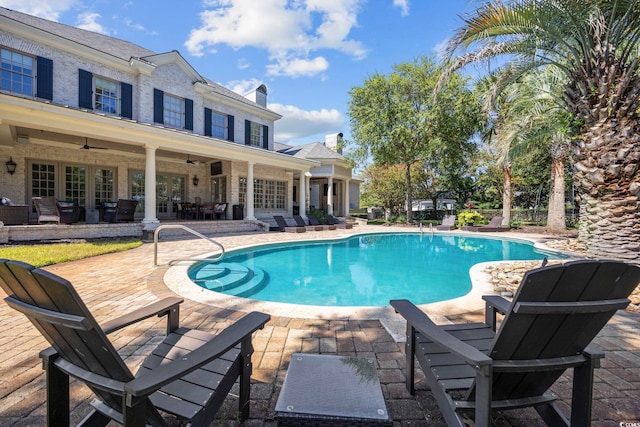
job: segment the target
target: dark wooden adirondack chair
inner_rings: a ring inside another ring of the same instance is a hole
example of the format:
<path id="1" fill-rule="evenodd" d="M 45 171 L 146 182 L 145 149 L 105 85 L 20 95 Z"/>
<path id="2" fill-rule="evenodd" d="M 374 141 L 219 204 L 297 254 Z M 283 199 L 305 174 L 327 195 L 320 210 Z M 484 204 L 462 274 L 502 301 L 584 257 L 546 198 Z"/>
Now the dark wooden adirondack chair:
<path id="1" fill-rule="evenodd" d="M 628 296 L 640 282 L 640 267 L 622 262 L 588 260 L 544 267 L 527 272 L 511 303 L 498 296 L 483 297 L 488 302 L 485 323 L 437 326 L 428 316 L 407 300 L 392 300 L 391 304 L 407 321 L 407 389 L 414 393 L 414 359 L 418 361 L 448 425 L 465 426 L 461 412 L 475 411 L 475 426 L 490 426 L 492 410 L 534 407 L 548 425 L 590 426 L 593 374 L 604 354 L 590 343 L 617 310 L 625 308 L 629 304 Z M 561 412 L 554 402 L 558 397 L 548 390 L 567 368 L 573 368 L 573 386 L 570 420 Z M 506 314 L 496 332 L 496 313 Z"/>
<path id="2" fill-rule="evenodd" d="M 25 314 L 52 346 L 40 353 L 47 376 L 47 419 L 50 426 L 69 425 L 69 376 L 85 383 L 95 394 L 94 411 L 81 422 L 87 425 L 106 425 L 111 419 L 127 426 L 165 426 L 165 420 L 158 410 L 169 413 L 198 426 L 209 425 L 238 377 L 240 419 L 248 418 L 252 348 L 251 337 L 253 332 L 263 327 L 270 317 L 254 311 L 216 335 L 200 331 L 178 327 L 180 298 L 166 298 L 102 325 L 97 323 L 71 284 L 63 278 L 20 262 L 3 259 L 0 263 L 0 284 L 8 296 L 5 300 L 11 307 Z M 144 361 L 136 376 L 132 374 L 108 339 L 107 334 L 147 318 L 167 315 L 167 336 Z"/>

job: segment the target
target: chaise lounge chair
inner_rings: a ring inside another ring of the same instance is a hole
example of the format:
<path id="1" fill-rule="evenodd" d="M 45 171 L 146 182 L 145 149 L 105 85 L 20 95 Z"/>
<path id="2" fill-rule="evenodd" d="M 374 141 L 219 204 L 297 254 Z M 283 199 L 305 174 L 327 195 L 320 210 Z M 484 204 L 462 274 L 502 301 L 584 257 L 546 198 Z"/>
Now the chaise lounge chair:
<path id="1" fill-rule="evenodd" d="M 485 323 L 477 323 L 437 326 L 428 316 L 407 300 L 392 300 L 391 304 L 407 321 L 406 361 L 407 365 L 406 386 L 410 393 L 414 393 L 415 361 L 416 357 L 448 426 L 466 426 L 461 413 L 467 411 L 475 412 L 475 427 L 489 426 L 491 422 L 491 411 L 533 406 L 548 425 L 569 425 L 569 420 L 554 402 L 558 397 L 548 390 L 567 368 L 573 368 L 573 389 L 570 420 L 572 426 L 590 426 L 594 368 L 598 368 L 604 353 L 589 344 L 618 309 L 623 309 L 630 303 L 627 298 L 640 281 L 640 267 L 622 262 L 585 260 L 538 268 L 526 273 L 511 303 L 499 296 L 482 297 L 486 302 Z M 505 314 L 504 318 L 496 332 L 496 313 Z"/>
<path id="2" fill-rule="evenodd" d="M 339 220 L 333 216 L 331 215 L 327 215 L 327 220 L 330 225 L 334 225 L 339 229 L 350 229 L 352 228 L 352 224 L 348 224 Z"/>
<path id="3" fill-rule="evenodd" d="M 217 335 L 179 327 L 179 306 L 183 299 L 172 297 L 166 298 L 101 325 L 97 323 L 71 284 L 63 278 L 21 262 L 2 259 L 0 263 L 0 285 L 8 296 L 5 300 L 9 306 L 25 314 L 52 346 L 40 352 L 46 374 L 47 426 L 69 425 L 69 376 L 86 384 L 98 398 L 92 403 L 94 409 L 80 424 L 85 425 L 106 425 L 111 419 L 127 426 L 167 426 L 166 422 L 158 410 L 174 415 L 180 420 L 187 420 L 198 426 L 210 424 L 235 382 L 239 377 L 239 420 L 245 420 L 249 414 L 249 406 L 252 344 L 251 337 L 253 332 L 263 327 L 270 317 L 264 313 L 252 312 L 226 328 Z M 107 337 L 108 334 L 145 319 L 157 316 L 167 316 L 167 336 L 142 363 L 137 375 L 133 375 Z"/>
<path id="4" fill-rule="evenodd" d="M 504 218 L 501 216 L 494 216 L 491 220 L 489 224 L 485 225 L 477 226 L 463 226 L 462 230 L 466 231 L 479 232 L 494 232 L 509 231 L 511 227 L 503 227 L 502 222 Z"/>
<path id="5" fill-rule="evenodd" d="M 335 230 L 336 226 L 335 225 L 327 224 L 321 224 L 317 218 L 313 215 L 309 214 L 307 216 L 309 223 L 310 224 L 316 226 L 320 226 L 325 230 Z"/>
<path id="6" fill-rule="evenodd" d="M 455 225 L 456 217 L 455 215 L 445 215 L 443 218 L 442 224 L 436 226 L 435 228 L 438 230 L 451 230 L 455 229 Z"/>
<path id="7" fill-rule="evenodd" d="M 296 226 L 289 226 L 283 216 L 274 216 L 274 220 L 276 221 L 279 231 L 298 233 L 301 233 L 306 231 L 306 227 Z"/>
<path id="8" fill-rule="evenodd" d="M 303 218 L 299 215 L 294 215 L 293 217 L 295 222 L 297 226 L 301 227 L 305 227 L 306 231 L 321 231 L 325 228 L 321 225 L 311 225 L 306 224 Z"/>

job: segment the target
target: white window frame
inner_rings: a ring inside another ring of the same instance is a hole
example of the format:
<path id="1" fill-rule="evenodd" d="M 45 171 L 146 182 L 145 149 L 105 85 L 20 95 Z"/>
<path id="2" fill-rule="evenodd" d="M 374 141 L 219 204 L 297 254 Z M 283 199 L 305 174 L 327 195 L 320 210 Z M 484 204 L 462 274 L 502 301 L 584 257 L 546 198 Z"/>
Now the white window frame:
<path id="1" fill-rule="evenodd" d="M 211 133 L 212 137 L 220 139 L 227 140 L 228 138 L 228 115 L 226 114 L 215 111 L 212 111 L 211 118 Z"/>
<path id="2" fill-rule="evenodd" d="M 119 82 L 106 78 L 98 76 L 94 76 L 93 83 L 93 94 L 94 110 L 102 112 L 111 115 L 118 115 L 120 112 L 120 86 Z M 105 103 L 100 101 L 99 98 L 111 101 L 111 100 L 115 101 L 115 111 L 109 109 L 108 107 L 113 105 L 110 103 Z M 109 85 L 112 85 L 115 90 L 115 92 L 104 93 L 104 88 Z M 103 106 L 101 109 L 99 106 L 101 102 Z M 103 107 L 107 106 L 107 108 Z"/>
<path id="3" fill-rule="evenodd" d="M 185 109 L 184 98 L 177 97 L 166 93 L 164 93 L 163 100 L 163 117 L 165 126 L 181 129 L 184 129 L 185 119 Z"/>
<path id="4" fill-rule="evenodd" d="M 287 209 L 286 199 L 287 201 L 287 182 L 285 181 L 258 179 L 254 179 L 254 209 Z M 240 204 L 245 204 L 246 200 L 246 177 L 240 177 L 239 188 L 239 200 Z"/>
<path id="5" fill-rule="evenodd" d="M 252 121 L 250 123 L 250 143 L 249 145 L 257 147 L 261 147 L 263 138 L 263 125 Z"/>
<path id="6" fill-rule="evenodd" d="M 0 88 L 4 91 L 30 96 L 34 96 L 36 89 L 36 58 L 32 55 L 4 47 L 0 47 L 2 57 L 0 60 L 2 64 L 1 72 L 2 74 L 2 84 L 0 84 Z M 29 93 L 24 91 L 25 86 L 24 82 L 20 84 L 20 90 L 14 90 L 14 86 L 13 84 L 15 76 L 21 76 L 23 81 L 25 78 L 31 80 Z M 9 89 L 4 87 L 4 76 L 5 72 L 10 74 L 11 77 Z M 31 63 L 31 73 L 29 74 L 24 72 L 25 69 L 24 64 L 25 59 L 29 59 Z M 11 55 L 10 63 L 11 67 L 10 69 L 4 69 L 5 58 L 7 54 Z M 16 56 L 20 56 L 20 71 L 15 70 L 14 64 L 18 64 Z"/>

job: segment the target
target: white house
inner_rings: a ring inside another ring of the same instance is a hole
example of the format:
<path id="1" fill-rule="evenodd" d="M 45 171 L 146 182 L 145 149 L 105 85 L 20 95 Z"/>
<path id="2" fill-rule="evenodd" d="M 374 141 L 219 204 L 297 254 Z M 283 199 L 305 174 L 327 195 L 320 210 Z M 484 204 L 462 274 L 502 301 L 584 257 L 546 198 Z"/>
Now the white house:
<path id="1" fill-rule="evenodd" d="M 0 7 L 0 41 L 2 76 L 0 88 L 0 164 L 15 163 L 15 172 L 0 171 L 0 196 L 9 198 L 15 203 L 31 206 L 32 197 L 49 196 L 76 202 L 89 212 L 98 208 L 102 203 L 126 198 L 139 200 L 137 215 L 146 230 L 153 230 L 162 220 L 176 218 L 178 202 L 199 200 L 228 204 L 226 218 L 241 215 L 244 220 L 271 219 L 273 215 L 292 215 L 294 207 L 304 216 L 311 196 L 314 205 L 342 215 L 348 214 L 352 171 L 338 153 L 328 148 L 319 156 L 314 148 L 305 153 L 276 149 L 273 138 L 276 122 L 281 116 L 267 108 L 267 89 L 263 84 L 244 97 L 200 75 L 177 50 L 158 53 L 125 41 L 6 9 Z M 320 185 L 320 178 L 327 182 L 326 188 Z M 323 198 L 315 191 L 326 191 Z"/>

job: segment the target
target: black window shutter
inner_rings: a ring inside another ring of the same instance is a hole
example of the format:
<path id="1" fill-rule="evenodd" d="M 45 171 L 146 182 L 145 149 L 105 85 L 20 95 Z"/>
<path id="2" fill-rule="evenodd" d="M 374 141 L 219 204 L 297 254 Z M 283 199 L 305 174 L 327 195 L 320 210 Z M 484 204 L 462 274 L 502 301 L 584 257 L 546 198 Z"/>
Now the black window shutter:
<path id="1" fill-rule="evenodd" d="M 184 100 L 185 110 L 185 122 L 184 126 L 186 130 L 188 130 L 193 131 L 194 127 L 193 116 L 193 100 L 185 98 Z"/>
<path id="2" fill-rule="evenodd" d="M 268 149 L 269 147 L 269 128 L 267 125 L 263 125 L 263 139 L 262 144 L 264 149 Z"/>
<path id="3" fill-rule="evenodd" d="M 228 128 L 227 131 L 228 135 L 227 136 L 227 140 L 233 142 L 234 140 L 234 116 L 232 115 L 228 115 L 227 118 L 227 124 Z"/>
<path id="4" fill-rule="evenodd" d="M 126 118 L 133 119 L 132 93 L 132 85 L 121 81 L 121 111 L 120 116 Z"/>
<path id="5" fill-rule="evenodd" d="M 79 99 L 78 104 L 79 108 L 93 109 L 93 102 L 92 95 L 93 89 L 92 85 L 93 81 L 93 74 L 85 70 L 79 69 Z"/>
<path id="6" fill-rule="evenodd" d="M 212 135 L 212 110 L 208 108 L 204 107 L 204 135 L 207 136 L 211 137 Z"/>
<path id="7" fill-rule="evenodd" d="M 38 56 L 36 60 L 37 62 L 37 78 L 36 97 L 44 99 L 53 100 L 53 61 L 50 59 Z"/>
<path id="8" fill-rule="evenodd" d="M 249 120 L 245 120 L 245 145 L 250 145 L 251 143 L 251 123 Z"/>
<path id="9" fill-rule="evenodd" d="M 163 98 L 164 96 L 163 91 L 154 88 L 154 99 L 153 97 L 154 103 L 154 122 L 164 124 L 164 116 L 163 112 L 164 112 Z"/>

